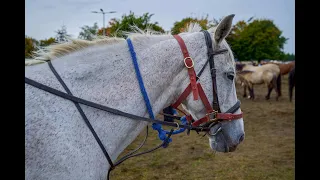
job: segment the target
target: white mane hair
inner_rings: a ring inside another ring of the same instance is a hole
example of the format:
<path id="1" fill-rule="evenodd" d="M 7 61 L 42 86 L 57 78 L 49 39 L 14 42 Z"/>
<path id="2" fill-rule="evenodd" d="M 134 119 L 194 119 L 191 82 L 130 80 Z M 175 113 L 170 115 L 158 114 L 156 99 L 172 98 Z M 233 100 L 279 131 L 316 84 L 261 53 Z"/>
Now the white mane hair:
<path id="1" fill-rule="evenodd" d="M 68 41 L 60 43 L 55 43 L 45 47 L 38 47 L 38 50 L 34 52 L 33 59 L 25 61 L 25 66 L 28 66 L 42 63 L 53 60 L 59 57 L 69 54 L 73 52 L 78 51 L 91 46 L 106 44 L 114 44 L 125 41 L 125 39 L 120 37 L 96 36 L 92 41 L 67 37 Z M 139 28 L 134 24 L 131 28 L 131 32 L 122 31 L 122 33 L 132 40 L 143 41 L 147 40 L 151 37 L 157 37 L 172 36 L 171 32 L 167 32 L 163 33 L 159 32 L 153 30 L 149 27 L 144 30 Z M 181 35 L 189 33 L 199 32 L 202 30 L 201 26 L 197 23 L 190 23 L 184 31 L 180 33 Z M 225 40 L 221 41 L 229 51 L 232 52 L 231 48 L 229 46 Z M 208 29 L 208 32 L 213 33 L 215 29 L 215 27 Z M 230 53 L 232 61 L 234 60 L 233 53 Z"/>
<path id="2" fill-rule="evenodd" d="M 192 23 L 188 24 L 187 28 L 185 28 L 185 30 L 180 34 L 190 33 L 199 32 L 203 29 L 201 27 L 198 23 L 190 22 Z"/>
<path id="3" fill-rule="evenodd" d="M 60 43 L 55 43 L 51 45 L 44 47 L 40 48 L 35 52 L 33 57 L 34 59 L 33 61 L 31 60 L 25 62 L 25 65 L 32 65 L 35 63 L 39 63 L 52 60 L 58 57 L 68 54 L 72 52 L 78 51 L 87 47 L 96 45 L 101 44 L 111 44 L 123 41 L 125 40 L 123 38 L 113 37 L 104 37 L 96 36 L 92 41 L 79 39 L 76 39 L 68 37 L 69 41 Z"/>

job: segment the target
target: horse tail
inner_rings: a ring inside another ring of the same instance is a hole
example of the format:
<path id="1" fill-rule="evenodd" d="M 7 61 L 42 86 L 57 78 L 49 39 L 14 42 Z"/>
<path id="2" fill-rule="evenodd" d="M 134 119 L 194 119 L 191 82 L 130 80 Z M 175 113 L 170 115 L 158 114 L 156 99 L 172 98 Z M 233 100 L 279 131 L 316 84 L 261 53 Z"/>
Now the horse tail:
<path id="1" fill-rule="evenodd" d="M 288 76 L 289 84 L 289 97 L 291 103 L 292 100 L 292 93 L 294 85 L 294 73 L 295 69 L 292 69 L 289 73 L 289 78 Z"/>
<path id="2" fill-rule="evenodd" d="M 277 77 L 275 73 L 273 73 L 273 77 L 271 81 L 271 83 L 274 89 L 275 88 L 277 90 L 278 90 L 277 79 Z"/>
<path id="3" fill-rule="evenodd" d="M 277 90 L 280 97 L 281 95 L 281 74 L 280 72 L 277 78 L 276 85 L 277 83 Z"/>

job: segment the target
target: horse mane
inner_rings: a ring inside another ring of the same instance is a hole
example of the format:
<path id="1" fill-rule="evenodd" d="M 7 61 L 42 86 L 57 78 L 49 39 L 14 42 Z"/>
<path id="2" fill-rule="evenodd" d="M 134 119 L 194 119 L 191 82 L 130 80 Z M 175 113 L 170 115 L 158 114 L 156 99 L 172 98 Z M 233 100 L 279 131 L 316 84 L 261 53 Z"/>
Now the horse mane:
<path id="1" fill-rule="evenodd" d="M 237 72 L 237 74 L 244 75 L 244 74 L 253 73 L 255 71 L 246 70 L 241 71 Z"/>
<path id="2" fill-rule="evenodd" d="M 236 70 L 238 71 L 242 71 L 242 69 L 245 68 L 243 67 L 247 65 L 245 64 L 236 63 Z"/>
<path id="3" fill-rule="evenodd" d="M 77 51 L 78 51 L 91 46 L 107 44 L 111 45 L 112 44 L 116 44 L 125 41 L 125 39 L 121 37 L 117 37 L 115 36 L 111 37 L 105 36 L 95 36 L 92 41 L 75 38 L 67 37 L 68 42 L 55 43 L 45 47 L 40 47 L 33 53 L 32 60 L 25 60 L 25 66 L 43 63 L 71 53 Z M 172 35 L 171 32 L 163 33 L 158 32 L 153 30 L 149 27 L 143 30 L 134 25 L 135 26 L 131 26 L 131 32 L 122 31 L 122 33 L 132 40 L 144 40 L 150 37 L 161 36 L 165 36 Z M 201 26 L 197 23 L 190 23 L 187 28 L 185 28 L 184 32 L 180 33 L 181 34 L 199 32 L 202 30 Z M 229 51 L 232 52 L 231 48 L 229 46 L 225 40 L 222 42 Z M 208 32 L 214 32 L 215 27 L 208 29 Z M 234 53 L 230 53 L 232 59 L 234 59 L 233 54 Z"/>
<path id="4" fill-rule="evenodd" d="M 113 37 L 103 37 L 97 36 L 97 37 L 92 40 L 93 41 L 79 39 L 75 39 L 68 37 L 68 41 L 66 42 L 59 43 L 55 43 L 46 47 L 38 48 L 38 50 L 34 52 L 33 61 L 31 60 L 25 62 L 25 65 L 31 65 L 35 63 L 39 63 L 47 61 L 52 60 L 58 57 L 69 54 L 69 53 L 83 49 L 87 47 L 92 46 L 99 44 L 112 44 L 124 41 L 124 39 L 123 38 Z"/>

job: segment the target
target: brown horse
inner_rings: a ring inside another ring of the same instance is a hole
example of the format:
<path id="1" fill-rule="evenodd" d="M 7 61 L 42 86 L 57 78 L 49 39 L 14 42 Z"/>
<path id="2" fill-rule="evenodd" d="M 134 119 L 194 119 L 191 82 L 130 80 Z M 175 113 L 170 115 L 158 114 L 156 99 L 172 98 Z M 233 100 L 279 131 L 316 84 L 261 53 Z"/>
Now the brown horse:
<path id="1" fill-rule="evenodd" d="M 278 100 L 278 97 L 281 96 L 280 88 L 281 86 L 281 79 L 280 70 L 278 66 L 274 64 L 267 64 L 263 66 L 257 66 L 247 65 L 242 68 L 242 71 L 238 71 L 237 74 L 236 81 L 242 83 L 240 84 L 244 86 L 244 95 L 242 96 L 246 97 L 246 88 L 248 87 L 250 95 L 250 99 L 254 99 L 255 98 L 254 94 L 253 85 L 264 84 L 266 85 L 268 89 L 268 93 L 265 97 L 267 100 L 270 99 L 270 95 L 273 88 L 275 88 L 275 89 L 277 93 L 276 100 Z"/>
<path id="2" fill-rule="evenodd" d="M 289 82 L 289 97 L 291 103 L 292 100 L 293 89 L 295 86 L 295 65 L 289 73 L 289 78 L 288 76 Z"/>
<path id="3" fill-rule="evenodd" d="M 262 65 L 269 64 L 275 64 L 279 66 L 281 75 L 285 75 L 289 73 L 295 65 L 295 61 L 293 61 L 289 63 L 285 63 L 269 62 L 265 62 L 261 63 Z"/>

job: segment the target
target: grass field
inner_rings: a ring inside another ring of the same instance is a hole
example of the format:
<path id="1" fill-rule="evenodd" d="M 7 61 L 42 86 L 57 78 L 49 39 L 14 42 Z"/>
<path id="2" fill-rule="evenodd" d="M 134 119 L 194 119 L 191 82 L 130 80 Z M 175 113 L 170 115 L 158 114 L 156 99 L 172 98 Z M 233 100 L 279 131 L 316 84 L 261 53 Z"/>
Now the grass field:
<path id="1" fill-rule="evenodd" d="M 255 86 L 255 93 L 256 99 L 253 101 L 242 97 L 243 91 L 243 87 L 237 87 L 237 91 L 238 97 L 241 101 L 241 108 L 244 113 L 244 118 L 246 137 L 242 144 L 240 144 L 235 152 L 231 153 L 218 153 L 214 154 L 209 145 L 207 137 L 202 137 L 193 132 L 188 136 L 184 133 L 173 136 L 173 142 L 171 142 L 168 148 L 164 149 L 163 148 L 151 153 L 129 159 L 115 169 L 111 172 L 110 179 L 115 180 L 125 179 L 128 180 L 151 180 L 156 179 L 177 180 L 179 179 L 186 180 L 263 180 L 267 179 L 274 180 L 290 180 L 294 179 L 295 164 L 295 141 L 294 137 L 295 119 L 295 101 L 289 102 L 288 93 L 288 79 L 286 75 L 282 79 L 282 95 L 277 102 L 275 99 L 275 92 L 271 92 L 271 99 L 267 101 L 264 98 L 268 90 L 262 85 Z M 145 145 L 140 151 L 152 148 L 161 143 L 157 138 L 157 133 L 150 128 L 149 136 Z M 137 147 L 143 138 L 144 131 L 120 156 Z"/>

